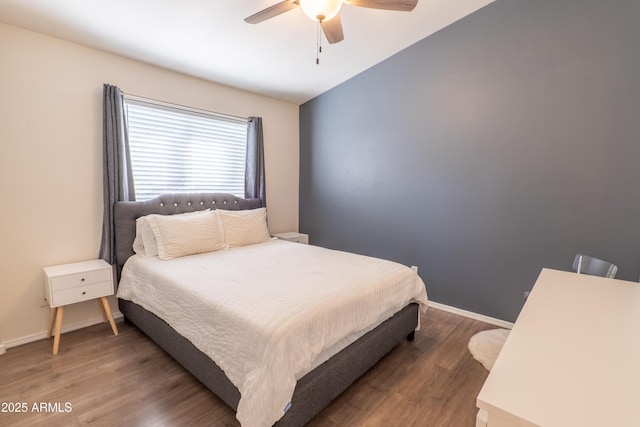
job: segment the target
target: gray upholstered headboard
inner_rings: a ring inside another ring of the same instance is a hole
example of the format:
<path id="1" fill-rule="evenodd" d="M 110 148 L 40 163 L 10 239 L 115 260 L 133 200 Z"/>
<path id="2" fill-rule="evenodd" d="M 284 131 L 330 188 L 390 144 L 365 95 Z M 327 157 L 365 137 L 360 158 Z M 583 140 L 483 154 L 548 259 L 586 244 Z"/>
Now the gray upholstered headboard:
<path id="1" fill-rule="evenodd" d="M 262 199 L 243 199 L 230 194 L 220 193 L 189 193 L 187 194 L 167 194 L 142 202 L 117 202 L 114 208 L 116 263 L 118 274 L 128 258 L 134 254 L 132 246 L 135 238 L 136 230 L 136 219 L 144 215 L 155 214 L 169 215 L 207 209 L 220 209 L 233 210 L 254 209 L 262 207 Z"/>

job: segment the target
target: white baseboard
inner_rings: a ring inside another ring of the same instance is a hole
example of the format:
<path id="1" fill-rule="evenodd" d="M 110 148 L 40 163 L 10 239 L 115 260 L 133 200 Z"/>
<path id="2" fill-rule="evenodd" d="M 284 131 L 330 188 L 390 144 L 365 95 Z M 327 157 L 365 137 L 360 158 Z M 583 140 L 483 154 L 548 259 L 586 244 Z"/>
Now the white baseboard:
<path id="1" fill-rule="evenodd" d="M 0 355 L 6 352 L 6 349 L 14 347 L 36 341 L 47 338 L 47 331 L 43 331 L 37 333 L 17 338 L 0 343 Z M 92 318 L 71 324 L 63 324 L 61 329 L 61 333 L 65 333 L 104 322 L 103 317 L 92 317 Z M 118 311 L 113 313 L 114 320 L 118 320 L 124 317 L 121 312 Z"/>
<path id="2" fill-rule="evenodd" d="M 504 328 L 508 329 L 512 329 L 514 324 L 513 323 L 472 312 L 454 307 L 439 303 L 431 301 L 429 301 L 429 306 L 437 309 L 477 320 L 494 325 Z"/>

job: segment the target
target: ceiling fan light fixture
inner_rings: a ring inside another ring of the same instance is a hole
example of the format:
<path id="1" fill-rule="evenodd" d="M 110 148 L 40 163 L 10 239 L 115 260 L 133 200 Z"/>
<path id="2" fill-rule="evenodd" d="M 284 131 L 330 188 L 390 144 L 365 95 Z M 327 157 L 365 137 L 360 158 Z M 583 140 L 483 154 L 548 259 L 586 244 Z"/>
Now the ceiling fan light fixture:
<path id="1" fill-rule="evenodd" d="M 299 0 L 300 6 L 305 14 L 310 18 L 315 21 L 321 22 L 328 21 L 335 17 L 339 12 L 342 4 L 342 0 Z"/>

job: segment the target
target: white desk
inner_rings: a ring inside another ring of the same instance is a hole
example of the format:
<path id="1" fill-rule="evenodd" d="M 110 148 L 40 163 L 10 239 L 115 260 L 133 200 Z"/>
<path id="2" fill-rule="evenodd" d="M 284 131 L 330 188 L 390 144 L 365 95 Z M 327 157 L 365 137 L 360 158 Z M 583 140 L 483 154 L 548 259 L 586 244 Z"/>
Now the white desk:
<path id="1" fill-rule="evenodd" d="M 553 427 L 640 426 L 640 284 L 547 269 L 543 269 L 496 362 L 477 399 L 477 405 L 480 409 L 477 424 L 492 427 L 533 426 Z"/>

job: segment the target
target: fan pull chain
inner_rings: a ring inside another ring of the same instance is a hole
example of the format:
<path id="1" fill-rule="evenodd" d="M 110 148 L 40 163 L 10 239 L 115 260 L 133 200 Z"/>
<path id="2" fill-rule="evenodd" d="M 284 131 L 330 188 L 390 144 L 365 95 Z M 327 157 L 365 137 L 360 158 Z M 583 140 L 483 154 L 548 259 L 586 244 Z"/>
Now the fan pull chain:
<path id="1" fill-rule="evenodd" d="M 317 48 L 316 63 L 318 66 L 319 62 L 319 54 L 322 53 L 321 39 L 321 23 L 322 22 L 318 21 L 317 26 Z"/>

